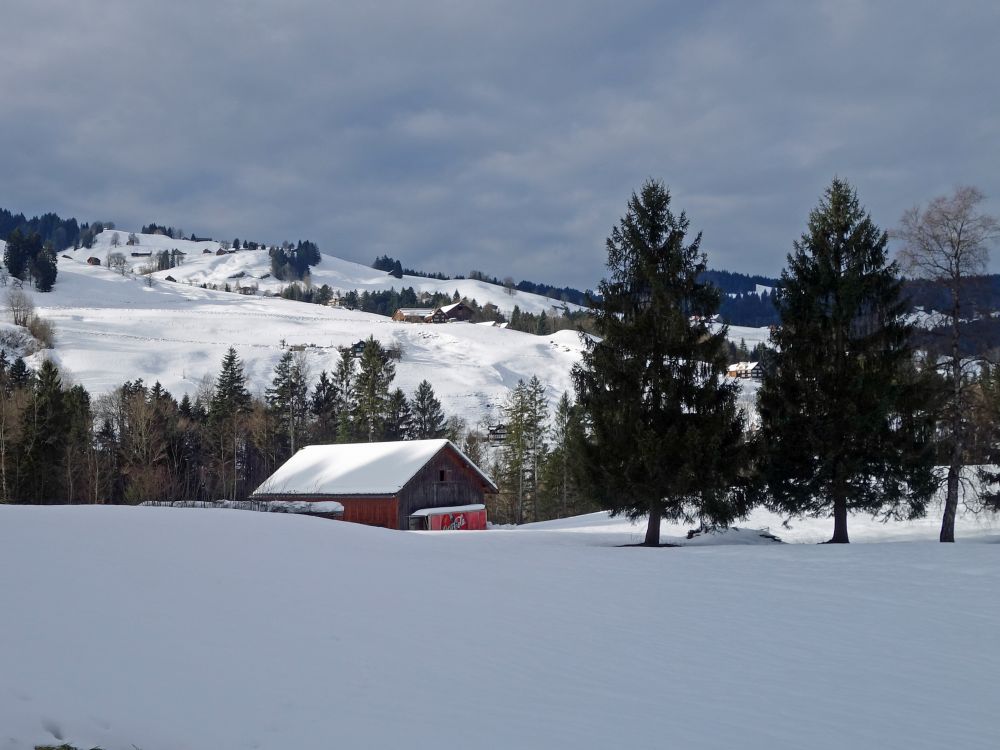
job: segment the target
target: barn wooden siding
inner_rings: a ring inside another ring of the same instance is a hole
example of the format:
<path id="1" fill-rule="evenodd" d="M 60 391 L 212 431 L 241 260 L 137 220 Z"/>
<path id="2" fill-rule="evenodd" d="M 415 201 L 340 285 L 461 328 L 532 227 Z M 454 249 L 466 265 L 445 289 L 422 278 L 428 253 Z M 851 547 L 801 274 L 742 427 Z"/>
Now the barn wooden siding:
<path id="1" fill-rule="evenodd" d="M 344 514 L 309 513 L 310 515 L 393 529 L 398 528 L 398 505 L 396 497 L 368 495 L 357 496 L 329 495 L 274 494 L 260 497 L 268 501 L 275 500 L 317 502 L 335 500 L 344 506 Z"/>
<path id="2" fill-rule="evenodd" d="M 484 481 L 476 471 L 470 467 L 450 447 L 446 446 L 417 473 L 401 490 L 398 495 L 398 528 L 406 530 L 409 526 L 408 516 L 414 511 L 425 508 L 446 507 L 483 503 L 486 487 Z M 442 472 L 446 473 L 442 481 Z"/>

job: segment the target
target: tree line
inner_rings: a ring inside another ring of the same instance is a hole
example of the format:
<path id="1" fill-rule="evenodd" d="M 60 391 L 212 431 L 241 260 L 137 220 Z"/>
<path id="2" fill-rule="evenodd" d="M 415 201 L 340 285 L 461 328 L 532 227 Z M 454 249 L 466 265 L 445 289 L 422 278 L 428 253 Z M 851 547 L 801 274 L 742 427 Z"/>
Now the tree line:
<path id="1" fill-rule="evenodd" d="M 0 351 L 0 501 L 27 503 L 134 503 L 146 500 L 196 500 L 243 499 L 299 448 L 310 443 L 438 438 L 451 433 L 458 441 L 457 426 L 446 417 L 429 381 L 422 381 L 412 395 L 392 386 L 395 373 L 393 358 L 373 337 L 368 339 L 357 359 L 350 350 L 343 351 L 335 369 L 312 378 L 300 352 L 286 351 L 275 367 L 270 384 L 261 398 L 251 395 L 242 363 L 231 347 L 222 360 L 217 377 L 193 396 L 174 397 L 159 384 L 131 380 L 95 399 L 80 385 L 67 385 L 54 362 L 45 359 L 35 373 L 19 358 L 12 362 Z"/>
<path id="2" fill-rule="evenodd" d="M 835 178 L 814 210 L 787 260 L 775 299 L 780 322 L 773 332 L 757 402 L 761 428 L 748 431 L 746 414 L 738 407 L 736 383 L 725 379 L 726 329 L 710 324 L 720 305 L 720 290 L 702 277 L 706 267 L 700 233 L 690 239 L 687 215 L 673 213 L 668 189 L 652 180 L 629 200 L 627 212 L 607 240 L 608 268 L 596 314 L 598 337 L 589 339 L 581 362 L 574 370 L 575 391 L 583 422 L 579 444 L 579 484 L 601 507 L 647 522 L 644 544 L 659 545 L 661 519 L 725 525 L 761 504 L 784 515 L 833 518 L 832 542 L 848 543 L 848 515 L 857 511 L 885 519 L 921 517 L 937 490 L 946 490 L 940 541 L 954 541 L 954 521 L 967 466 L 985 457 L 1000 458 L 998 368 L 968 361 L 960 351 L 963 282 L 983 269 L 989 243 L 998 237 L 998 221 L 978 209 L 981 193 L 967 188 L 906 213 L 894 235 L 904 244 L 900 257 L 907 271 L 948 289 L 950 334 L 945 344 L 917 351 L 907 319 L 900 266 L 888 257 L 889 234 L 875 224 L 848 183 Z M 997 508 L 997 471 L 983 471 L 978 478 L 987 487 L 969 502 Z"/>

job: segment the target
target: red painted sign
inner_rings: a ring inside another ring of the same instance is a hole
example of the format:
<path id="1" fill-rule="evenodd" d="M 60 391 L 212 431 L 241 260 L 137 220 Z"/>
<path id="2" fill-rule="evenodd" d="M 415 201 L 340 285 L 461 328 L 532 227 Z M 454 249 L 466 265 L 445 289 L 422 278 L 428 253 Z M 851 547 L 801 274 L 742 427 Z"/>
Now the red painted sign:
<path id="1" fill-rule="evenodd" d="M 428 529 L 433 530 L 482 530 L 486 528 L 486 510 L 470 511 L 453 512 L 434 515 L 430 515 L 428 519 Z"/>

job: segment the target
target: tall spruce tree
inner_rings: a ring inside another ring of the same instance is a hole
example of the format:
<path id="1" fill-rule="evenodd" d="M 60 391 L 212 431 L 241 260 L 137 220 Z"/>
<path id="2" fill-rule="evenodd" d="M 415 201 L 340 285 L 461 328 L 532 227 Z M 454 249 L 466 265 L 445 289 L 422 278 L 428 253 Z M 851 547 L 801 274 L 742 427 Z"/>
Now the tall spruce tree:
<path id="1" fill-rule="evenodd" d="M 230 347 L 223 358 L 220 373 L 216 381 L 209 408 L 209 426 L 212 436 L 212 450 L 218 462 L 218 476 L 221 491 L 230 499 L 235 499 L 239 491 L 240 469 L 240 455 L 245 449 L 245 433 L 244 417 L 250 409 L 252 401 L 246 386 L 247 379 L 241 362 L 234 347 Z"/>
<path id="2" fill-rule="evenodd" d="M 935 486 L 932 446 L 933 428 L 926 391 L 913 374 L 898 268 L 886 260 L 887 235 L 872 222 L 850 185 L 836 178 L 809 217 L 808 228 L 789 255 L 777 302 L 782 323 L 771 337 L 776 349 L 765 372 L 758 398 L 771 503 L 776 510 L 792 515 L 834 516 L 833 543 L 849 542 L 847 522 L 850 510 L 888 517 L 921 515 Z"/>
<path id="3" fill-rule="evenodd" d="M 390 441 L 399 441 L 412 439 L 413 433 L 413 417 L 410 403 L 402 389 L 397 388 L 390 394 L 387 406 L 387 416 L 383 435 L 383 439 Z"/>
<path id="4" fill-rule="evenodd" d="M 678 217 L 670 209 L 670 194 L 662 182 L 647 181 L 628 203 L 627 211 L 606 241 L 609 276 L 601 282 L 595 315 L 598 338 L 585 338 L 586 350 L 573 372 L 577 398 L 588 434 L 581 444 L 580 480 L 597 502 L 616 515 L 648 519 L 644 545 L 659 546 L 661 519 L 726 523 L 746 512 L 748 497 L 746 476 L 751 453 L 744 437 L 744 420 L 737 406 L 738 386 L 723 377 L 726 366 L 725 328 L 713 329 L 710 319 L 719 307 L 719 290 L 698 280 L 707 263 L 700 249 L 701 234 L 687 241 L 689 222 L 683 211 Z"/>
<path id="5" fill-rule="evenodd" d="M 284 445 L 280 446 L 284 458 L 294 454 L 298 447 L 297 440 L 300 442 L 309 410 L 308 385 L 302 365 L 296 358 L 292 351 L 286 351 L 275 367 L 272 383 L 265 393 L 265 397 L 268 408 L 282 426 L 284 434 Z"/>
<path id="6" fill-rule="evenodd" d="M 369 443 L 383 438 L 389 414 L 390 387 L 395 375 L 395 366 L 386 351 L 374 337 L 370 336 L 365 342 L 360 361 L 360 367 L 354 383 L 355 403 L 355 416 L 359 431 Z"/>
<path id="7" fill-rule="evenodd" d="M 440 403 L 435 394 L 432 386 L 427 380 L 423 380 L 418 386 L 414 394 L 411 405 L 411 409 L 413 421 L 413 438 L 418 439 L 432 439 L 444 437 L 446 431 L 445 424 L 445 416 Z"/>
<path id="8" fill-rule="evenodd" d="M 335 382 L 324 369 L 319 375 L 310 400 L 310 408 L 313 418 L 312 437 L 317 442 L 323 444 L 336 442 L 338 437 L 338 425 L 340 413 L 340 395 Z"/>

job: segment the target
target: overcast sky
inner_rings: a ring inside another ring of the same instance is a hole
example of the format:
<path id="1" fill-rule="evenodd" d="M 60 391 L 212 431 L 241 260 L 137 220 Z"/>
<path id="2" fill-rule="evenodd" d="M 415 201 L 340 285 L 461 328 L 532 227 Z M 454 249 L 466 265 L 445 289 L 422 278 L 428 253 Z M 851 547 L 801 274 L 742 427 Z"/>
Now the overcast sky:
<path id="1" fill-rule="evenodd" d="M 324 252 L 367 263 L 386 252 L 411 267 L 463 275 L 471 269 L 581 288 L 595 285 L 604 271 L 604 241 L 633 191 L 649 176 L 663 180 L 703 238 L 712 268 L 776 275 L 816 200 L 835 174 L 852 182 L 877 223 L 890 229 L 904 209 L 963 184 L 976 184 L 990 197 L 989 210 L 1000 210 L 1000 1 L 772 2 L 538 2 L 290 0 L 99 0 L 4 0 L 0 34 L 0 206 L 29 214 L 51 211 L 85 220 L 108 219 L 127 229 L 153 220 L 219 239 L 315 240 Z"/>

